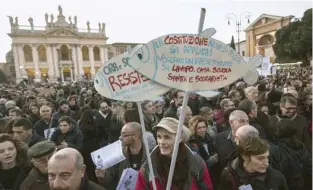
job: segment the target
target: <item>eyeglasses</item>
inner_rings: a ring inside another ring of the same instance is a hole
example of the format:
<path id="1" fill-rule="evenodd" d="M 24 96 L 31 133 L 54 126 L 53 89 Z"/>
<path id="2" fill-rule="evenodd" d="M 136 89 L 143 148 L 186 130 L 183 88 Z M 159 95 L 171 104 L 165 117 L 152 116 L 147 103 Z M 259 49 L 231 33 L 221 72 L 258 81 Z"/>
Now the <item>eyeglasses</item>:
<path id="1" fill-rule="evenodd" d="M 287 107 L 283 106 L 283 108 L 289 111 L 294 111 L 298 108 L 296 107 Z"/>
<path id="2" fill-rule="evenodd" d="M 124 138 L 136 135 L 137 134 L 127 134 L 129 135 L 125 134 L 121 134 L 120 137 L 121 138 L 123 139 Z"/>

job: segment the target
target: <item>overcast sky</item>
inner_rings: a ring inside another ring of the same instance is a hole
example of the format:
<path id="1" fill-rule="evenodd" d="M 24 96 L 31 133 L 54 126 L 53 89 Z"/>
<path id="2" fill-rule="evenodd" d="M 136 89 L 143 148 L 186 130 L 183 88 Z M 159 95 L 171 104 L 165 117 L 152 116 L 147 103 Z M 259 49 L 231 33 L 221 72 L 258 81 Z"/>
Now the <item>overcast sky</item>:
<path id="1" fill-rule="evenodd" d="M 236 35 L 235 22 L 228 26 L 226 18 L 227 13 L 234 13 L 239 16 L 242 12 L 248 11 L 252 13 L 251 22 L 258 18 L 263 13 L 282 16 L 293 15 L 297 17 L 302 17 L 304 11 L 309 8 L 312 8 L 312 1 L 271 1 L 267 0 L 261 1 L 237 1 L 209 0 L 82 0 L 55 0 L 51 1 L 35 0 L 0 0 L 0 40 L 1 44 L 0 49 L 0 62 L 5 62 L 5 54 L 11 49 L 11 40 L 7 33 L 11 31 L 7 16 L 19 17 L 19 25 L 29 25 L 28 20 L 29 17 L 33 17 L 35 26 L 45 26 L 45 13 L 54 14 L 55 20 L 58 13 L 58 5 L 62 6 L 64 15 L 68 18 L 70 16 L 78 16 L 78 27 L 86 29 L 86 23 L 89 19 L 91 28 L 98 29 L 98 22 L 106 22 L 106 33 L 109 38 L 108 43 L 119 42 L 133 42 L 144 43 L 159 36 L 170 33 L 197 33 L 201 7 L 206 8 L 207 11 L 204 25 L 204 29 L 210 27 L 214 27 L 217 31 L 214 37 L 215 38 L 229 44 L 232 35 L 237 39 Z M 248 25 L 244 19 L 242 22 L 242 29 L 246 28 Z M 245 34 L 243 31 L 240 36 L 241 40 L 245 40 Z"/>

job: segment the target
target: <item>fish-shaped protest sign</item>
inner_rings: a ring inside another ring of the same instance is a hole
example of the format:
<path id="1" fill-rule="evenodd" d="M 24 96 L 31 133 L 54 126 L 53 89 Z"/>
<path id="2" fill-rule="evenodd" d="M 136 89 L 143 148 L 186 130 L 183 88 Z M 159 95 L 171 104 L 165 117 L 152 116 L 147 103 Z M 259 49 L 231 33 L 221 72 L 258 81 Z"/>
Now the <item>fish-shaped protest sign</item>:
<path id="1" fill-rule="evenodd" d="M 256 82 L 257 84 L 257 82 L 259 78 L 259 74 L 257 70 L 255 69 L 251 69 L 253 70 L 248 71 L 244 77 L 243 75 L 243 81 L 249 85 L 254 85 Z"/>
<path id="2" fill-rule="evenodd" d="M 158 83 L 174 88 L 186 91 L 190 91 L 211 90 L 220 88 L 229 85 L 245 75 L 249 71 L 262 63 L 262 55 L 257 55 L 249 59 L 248 63 L 233 49 L 228 45 L 211 37 L 217 32 L 213 28 L 209 28 L 198 35 L 194 34 L 171 34 L 162 36 L 155 39 L 140 47 L 135 48 L 130 52 L 131 56 L 129 62 L 130 66 L 148 78 Z"/>
<path id="3" fill-rule="evenodd" d="M 112 58 L 100 68 L 97 72 L 95 76 L 94 83 L 95 88 L 101 95 L 111 99 L 123 101 L 128 101 L 137 102 L 157 97 L 167 92 L 169 88 L 163 85 L 158 84 L 145 77 L 141 74 L 136 71 L 128 65 L 129 55 L 128 53 L 124 53 L 116 56 Z"/>

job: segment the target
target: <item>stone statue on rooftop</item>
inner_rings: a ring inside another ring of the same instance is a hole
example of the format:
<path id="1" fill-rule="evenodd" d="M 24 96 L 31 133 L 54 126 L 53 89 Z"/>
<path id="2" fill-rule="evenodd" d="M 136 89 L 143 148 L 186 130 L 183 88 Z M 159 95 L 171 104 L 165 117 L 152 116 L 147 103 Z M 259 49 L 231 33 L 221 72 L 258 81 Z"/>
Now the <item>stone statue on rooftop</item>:
<path id="1" fill-rule="evenodd" d="M 15 17 L 15 25 L 18 26 L 19 25 L 18 21 L 18 17 Z"/>
<path id="2" fill-rule="evenodd" d="M 62 15 L 63 11 L 62 7 L 59 5 L 58 8 L 59 14 Z"/>
<path id="3" fill-rule="evenodd" d="M 34 29 L 33 20 L 34 19 L 30 17 L 28 20 L 30 24 L 32 31 Z"/>
<path id="4" fill-rule="evenodd" d="M 105 23 L 102 23 L 102 31 L 105 31 Z"/>
<path id="5" fill-rule="evenodd" d="M 77 16 L 74 16 L 74 25 L 77 26 Z"/>
<path id="6" fill-rule="evenodd" d="M 50 15 L 51 21 L 52 24 L 54 20 L 54 18 L 53 14 Z"/>
<path id="7" fill-rule="evenodd" d="M 87 24 L 87 29 L 89 33 L 90 31 L 90 23 L 88 19 Z"/>
<path id="8" fill-rule="evenodd" d="M 12 16 L 8 16 L 11 28 L 12 27 L 14 26 L 13 17 Z"/>
<path id="9" fill-rule="evenodd" d="M 47 12 L 45 15 L 45 20 L 47 25 L 48 23 L 48 18 L 49 16 Z"/>
<path id="10" fill-rule="evenodd" d="M 68 17 L 70 24 L 72 24 L 72 20 L 70 15 L 69 18 Z"/>

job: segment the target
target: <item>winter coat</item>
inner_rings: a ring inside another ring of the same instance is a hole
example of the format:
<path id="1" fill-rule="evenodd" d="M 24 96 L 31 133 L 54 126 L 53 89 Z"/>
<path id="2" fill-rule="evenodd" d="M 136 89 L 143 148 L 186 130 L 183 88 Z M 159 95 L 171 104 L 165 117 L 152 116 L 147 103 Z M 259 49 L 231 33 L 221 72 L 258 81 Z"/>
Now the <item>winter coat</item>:
<path id="1" fill-rule="evenodd" d="M 19 189 L 22 190 L 42 190 L 51 188 L 49 186 L 48 179 L 48 175 L 42 174 L 35 168 L 33 168 L 29 173 L 27 177 L 25 179 L 21 185 Z"/>
<path id="2" fill-rule="evenodd" d="M 60 128 L 57 128 L 51 137 L 51 141 L 55 142 L 55 143 L 58 147 L 64 140 L 68 145 L 68 147 L 74 148 L 80 151 L 82 150 L 83 146 L 83 141 L 84 137 L 83 134 L 79 128 L 75 125 L 67 132 L 68 133 L 62 134 Z"/>
<path id="3" fill-rule="evenodd" d="M 107 173 L 105 176 L 105 178 L 99 180 L 100 183 L 104 185 L 105 188 L 106 186 L 108 190 L 115 190 L 121 177 L 124 170 L 124 169 L 129 168 L 131 168 L 131 164 L 129 154 L 130 156 L 130 151 L 128 147 L 123 147 L 123 153 L 126 159 L 118 164 L 107 169 Z M 140 165 L 142 166 L 146 161 L 146 152 L 143 146 L 142 148 L 142 156 Z"/>
<path id="4" fill-rule="evenodd" d="M 236 159 L 229 163 L 229 165 L 223 170 L 219 184 L 218 190 L 238 190 L 240 186 L 245 185 L 251 185 L 252 189 L 255 190 L 288 190 L 288 187 L 285 179 L 283 175 L 278 171 L 274 169 L 269 167 L 266 172 L 267 173 L 261 174 L 262 173 L 252 174 L 248 174 L 244 169 L 239 162 L 237 157 Z"/>
<path id="5" fill-rule="evenodd" d="M 187 178 L 184 190 L 196 190 L 200 189 L 207 190 L 213 190 L 213 187 L 207 167 L 203 159 L 198 155 L 194 153 L 186 146 L 187 150 L 186 157 L 188 161 L 189 169 L 189 173 Z M 139 172 L 136 184 L 136 190 L 146 190 L 153 189 L 152 182 L 149 177 L 149 168 L 146 162 L 141 168 Z M 164 176 L 158 173 L 154 164 L 153 166 L 153 170 L 155 177 L 156 186 L 158 190 L 165 189 L 165 184 L 164 180 Z M 157 146 L 150 155 L 152 163 L 156 163 L 158 158 L 157 154 L 160 148 Z"/>

